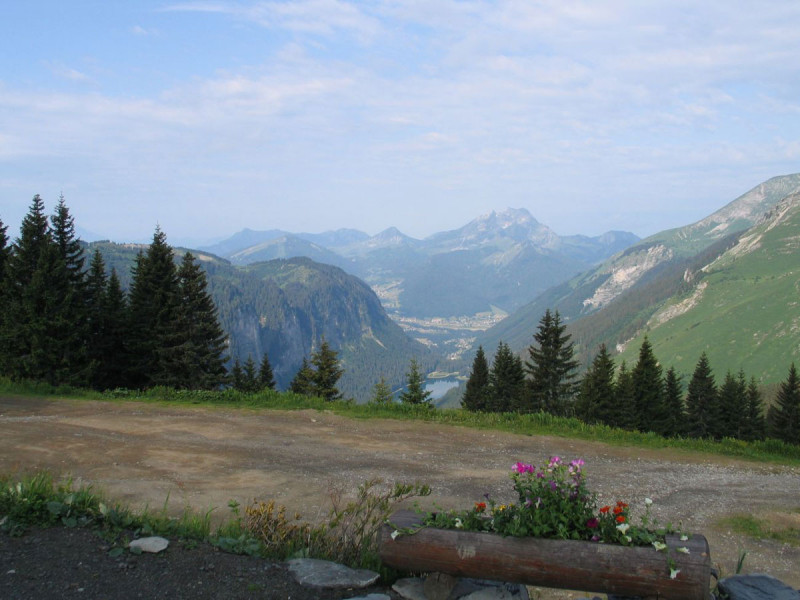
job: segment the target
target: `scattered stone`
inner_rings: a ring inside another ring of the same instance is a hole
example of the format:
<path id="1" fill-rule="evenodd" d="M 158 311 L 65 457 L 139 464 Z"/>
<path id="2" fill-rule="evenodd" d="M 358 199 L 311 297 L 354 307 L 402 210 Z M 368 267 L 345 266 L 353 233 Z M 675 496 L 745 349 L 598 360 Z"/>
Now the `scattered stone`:
<path id="1" fill-rule="evenodd" d="M 800 600 L 800 592 L 790 587 L 774 577 L 764 574 L 750 574 L 748 575 L 736 575 L 722 579 L 719 583 L 719 589 L 731 600 Z"/>
<path id="2" fill-rule="evenodd" d="M 445 598 L 447 600 L 529 600 L 527 589 L 524 585 L 466 578 L 460 578 Z M 434 600 L 426 594 L 426 582 L 419 578 L 408 578 L 398 580 L 391 588 L 405 600 Z"/>
<path id="3" fill-rule="evenodd" d="M 162 537 L 155 536 L 151 537 L 141 538 L 128 543 L 130 549 L 138 548 L 141 552 L 158 553 L 166 549 L 169 545 L 169 541 Z"/>
<path id="4" fill-rule="evenodd" d="M 292 559 L 287 562 L 290 571 L 298 583 L 304 586 L 320 589 L 331 589 L 364 588 L 373 584 L 379 579 L 379 574 L 368 570 L 356 570 L 333 562 L 316 559 Z"/>
<path id="5" fill-rule="evenodd" d="M 427 600 L 447 600 L 453 590 L 459 582 L 458 578 L 448 574 L 438 572 L 429 574 L 425 578 L 423 586 L 424 595 Z"/>
<path id="6" fill-rule="evenodd" d="M 420 578 L 404 578 L 396 581 L 392 587 L 393 590 L 405 600 L 426 600 L 424 590 L 424 581 Z"/>

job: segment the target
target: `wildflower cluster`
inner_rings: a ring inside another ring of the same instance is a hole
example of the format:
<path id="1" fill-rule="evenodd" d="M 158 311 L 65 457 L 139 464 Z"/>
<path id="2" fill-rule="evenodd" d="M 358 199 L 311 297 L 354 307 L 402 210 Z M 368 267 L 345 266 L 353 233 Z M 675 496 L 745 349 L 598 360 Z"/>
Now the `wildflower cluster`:
<path id="1" fill-rule="evenodd" d="M 673 531 L 671 527 L 657 528 L 650 514 L 652 500 L 646 499 L 640 526 L 630 523 L 630 506 L 622 501 L 598 509 L 596 495 L 587 489 L 584 478 L 584 460 L 578 459 L 568 462 L 554 455 L 541 467 L 519 462 L 512 466 L 511 480 L 518 497 L 518 503 L 496 504 L 487 493 L 485 501 L 477 502 L 470 510 L 432 513 L 427 516 L 426 525 L 437 527 L 497 533 L 506 536 L 582 540 L 633 546 L 653 545 L 658 552 L 666 549 L 664 535 Z"/>

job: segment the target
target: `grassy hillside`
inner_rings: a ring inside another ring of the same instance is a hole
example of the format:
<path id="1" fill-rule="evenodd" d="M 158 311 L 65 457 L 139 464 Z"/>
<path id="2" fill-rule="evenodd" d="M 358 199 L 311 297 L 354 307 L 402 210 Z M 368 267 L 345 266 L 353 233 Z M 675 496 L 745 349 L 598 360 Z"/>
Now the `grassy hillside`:
<path id="1" fill-rule="evenodd" d="M 743 234 L 735 245 L 695 274 L 688 287 L 659 306 L 639 331 L 629 340 L 620 358 L 634 361 L 643 337 L 646 333 L 663 365 L 673 365 L 680 373 L 691 374 L 701 352 L 706 351 L 719 380 L 728 369 L 735 371 L 742 369 L 766 384 L 784 379 L 791 361 L 800 362 L 800 247 L 800 194 L 794 194 L 778 204 L 771 212 L 766 221 Z"/>

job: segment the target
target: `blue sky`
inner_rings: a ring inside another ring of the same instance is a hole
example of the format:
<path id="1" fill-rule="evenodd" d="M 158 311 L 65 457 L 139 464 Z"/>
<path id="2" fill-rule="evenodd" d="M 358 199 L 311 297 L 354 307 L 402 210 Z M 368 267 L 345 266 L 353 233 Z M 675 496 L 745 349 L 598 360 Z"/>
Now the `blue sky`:
<path id="1" fill-rule="evenodd" d="M 30 0 L 5 3 L 0 21 L 0 216 L 13 238 L 34 194 L 40 193 L 51 210 L 62 190 L 79 226 L 119 241 L 147 240 L 158 223 L 173 243 L 196 242 L 228 235 L 243 228 L 316 232 L 352 226 L 372 234 L 394 225 L 415 238 L 458 227 L 492 209 L 523 207 L 559 234 L 598 234 L 611 229 L 630 230 L 642 236 L 700 219 L 769 177 L 800 171 L 800 3 L 794 1 L 617 1 L 345 0 L 162 2 Z"/>

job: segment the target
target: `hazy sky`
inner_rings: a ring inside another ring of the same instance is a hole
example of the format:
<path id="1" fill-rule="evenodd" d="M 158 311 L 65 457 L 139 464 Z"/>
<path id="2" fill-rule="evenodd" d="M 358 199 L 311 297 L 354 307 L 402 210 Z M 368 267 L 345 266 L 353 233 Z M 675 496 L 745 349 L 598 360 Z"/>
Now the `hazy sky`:
<path id="1" fill-rule="evenodd" d="M 243 228 L 316 232 L 351 226 L 373 234 L 393 225 L 415 238 L 457 227 L 490 210 L 521 206 L 560 234 L 597 234 L 617 228 L 643 235 L 698 220 L 769 177 L 800 171 L 800 1 L 618 1 L 346 0 L 165 2 L 149 0 L 4 1 L 0 21 L 0 216 L 13 238 L 34 194 L 42 194 L 50 213 L 62 190 L 79 226 L 119 241 L 148 239 L 158 222 L 174 243 L 225 236 Z"/>

